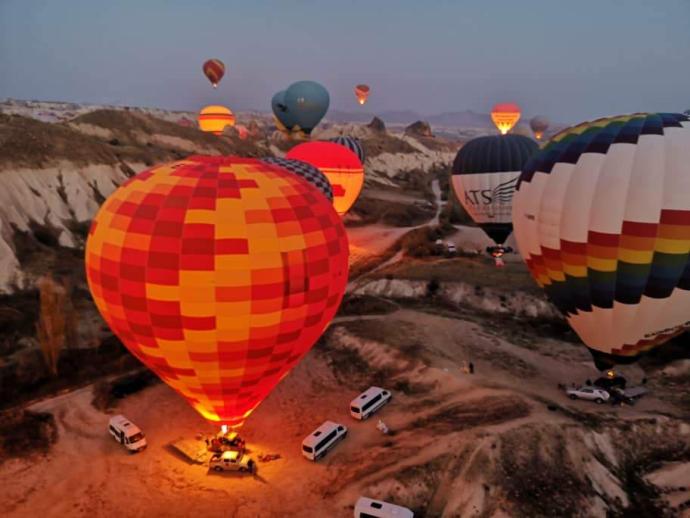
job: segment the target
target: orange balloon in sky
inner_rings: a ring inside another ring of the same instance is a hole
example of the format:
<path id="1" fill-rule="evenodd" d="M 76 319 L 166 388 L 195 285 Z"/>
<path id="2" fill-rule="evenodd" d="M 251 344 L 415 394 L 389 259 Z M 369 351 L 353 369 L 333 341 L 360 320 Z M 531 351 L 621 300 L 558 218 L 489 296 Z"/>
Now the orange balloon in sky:
<path id="1" fill-rule="evenodd" d="M 355 88 L 355 94 L 360 105 L 364 105 L 367 102 L 370 91 L 370 87 L 365 84 L 358 84 Z"/>
<path id="2" fill-rule="evenodd" d="M 345 215 L 358 198 L 364 183 L 364 169 L 359 157 L 353 151 L 342 145 L 333 142 L 313 141 L 300 144 L 294 147 L 286 154 L 286 158 L 298 160 L 308 163 L 319 169 L 330 181 L 333 193 L 333 204 L 338 214 Z"/>
<path id="3" fill-rule="evenodd" d="M 111 194 L 94 218 L 86 246 L 86 272 L 91 294 L 103 318 L 129 351 L 187 400 L 205 419 L 237 428 L 310 349 L 336 313 L 347 283 L 349 250 L 344 225 L 327 198 L 311 183 L 279 166 L 248 158 L 193 156 L 181 161 L 156 167 L 136 175 Z"/>
<path id="4" fill-rule="evenodd" d="M 491 117 L 496 127 L 502 135 L 506 134 L 516 125 L 520 118 L 521 114 L 521 109 L 517 104 L 511 103 L 499 103 L 494 106 L 491 113 Z"/>
<path id="5" fill-rule="evenodd" d="M 199 127 L 203 131 L 212 133 L 216 135 L 221 135 L 226 126 L 235 126 L 235 117 L 233 113 L 230 109 L 220 105 L 211 105 L 203 108 L 200 112 L 198 118 Z"/>

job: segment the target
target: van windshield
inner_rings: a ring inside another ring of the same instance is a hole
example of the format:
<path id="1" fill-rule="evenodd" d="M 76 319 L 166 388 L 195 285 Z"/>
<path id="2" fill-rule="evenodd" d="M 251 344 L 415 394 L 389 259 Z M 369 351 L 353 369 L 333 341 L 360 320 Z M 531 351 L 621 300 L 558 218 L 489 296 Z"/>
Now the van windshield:
<path id="1" fill-rule="evenodd" d="M 312 453 L 313 452 L 313 448 L 309 446 L 303 446 L 303 450 L 308 453 Z"/>
<path id="2" fill-rule="evenodd" d="M 135 434 L 127 439 L 130 444 L 133 444 L 142 440 L 144 437 L 143 433 L 140 432 L 140 433 Z"/>
<path id="3" fill-rule="evenodd" d="M 355 406 L 351 406 L 351 411 L 355 413 L 360 413 L 360 409 L 359 408 Z"/>

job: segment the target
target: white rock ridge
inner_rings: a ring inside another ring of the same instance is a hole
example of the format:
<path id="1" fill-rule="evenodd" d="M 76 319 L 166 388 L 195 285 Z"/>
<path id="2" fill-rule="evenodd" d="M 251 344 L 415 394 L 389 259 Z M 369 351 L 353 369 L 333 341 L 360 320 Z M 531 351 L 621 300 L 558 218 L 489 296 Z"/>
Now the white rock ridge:
<path id="1" fill-rule="evenodd" d="M 50 227 L 59 232 L 58 241 L 61 246 L 74 247 L 79 244 L 79 238 L 73 234 L 70 223 L 81 223 L 90 221 L 95 215 L 102 201 L 132 174 L 147 168 L 144 164 L 126 164 L 77 166 L 70 162 L 62 161 L 53 166 L 41 169 L 15 168 L 0 172 L 2 187 L 0 191 L 0 293 L 10 293 L 26 287 L 27 280 L 13 246 L 15 232 L 30 232 L 33 224 Z"/>

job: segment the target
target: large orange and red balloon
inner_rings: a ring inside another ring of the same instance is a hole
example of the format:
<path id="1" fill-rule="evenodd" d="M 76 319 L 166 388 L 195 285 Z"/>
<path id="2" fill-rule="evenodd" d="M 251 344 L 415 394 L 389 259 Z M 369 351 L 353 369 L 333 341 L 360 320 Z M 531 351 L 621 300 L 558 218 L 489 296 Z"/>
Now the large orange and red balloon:
<path id="1" fill-rule="evenodd" d="M 218 59 L 210 59 L 203 63 L 202 69 L 204 74 L 211 83 L 215 89 L 217 86 L 222 79 L 225 73 L 225 66 L 223 62 Z"/>
<path id="2" fill-rule="evenodd" d="M 331 184 L 333 193 L 333 204 L 338 214 L 343 215 L 350 209 L 357 199 L 363 186 L 364 178 L 364 171 L 362 163 L 356 154 L 345 146 L 332 142 L 314 141 L 300 144 L 294 147 L 286 154 L 286 158 L 306 162 L 316 167 L 327 177 Z"/>
<path id="3" fill-rule="evenodd" d="M 516 125 L 520 118 L 521 114 L 520 108 L 517 104 L 511 103 L 499 103 L 494 106 L 491 113 L 491 117 L 496 127 L 502 135 L 506 134 Z"/>
<path id="4" fill-rule="evenodd" d="M 370 93 L 370 87 L 364 83 L 356 85 L 354 90 L 357 100 L 360 105 L 364 105 L 367 101 Z"/>
<path id="5" fill-rule="evenodd" d="M 226 126 L 235 126 L 235 116 L 230 109 L 221 105 L 211 105 L 203 108 L 200 112 L 198 118 L 199 127 L 202 131 L 212 133 L 216 135 L 221 135 Z"/>
<path id="6" fill-rule="evenodd" d="M 228 157 L 195 157 L 150 169 L 130 179 L 105 201 L 93 222 L 86 246 L 86 272 L 91 293 L 102 316 L 128 349 L 182 396 L 207 420 L 238 427 L 315 343 L 337 311 L 348 280 L 348 243 L 344 226 L 331 204 L 316 187 L 282 168 L 255 159 Z"/>

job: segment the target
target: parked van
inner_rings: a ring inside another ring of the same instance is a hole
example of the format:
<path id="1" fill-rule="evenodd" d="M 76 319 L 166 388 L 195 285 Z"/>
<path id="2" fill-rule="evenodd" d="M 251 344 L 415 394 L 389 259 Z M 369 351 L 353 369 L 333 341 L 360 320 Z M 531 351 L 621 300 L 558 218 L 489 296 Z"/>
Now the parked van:
<path id="1" fill-rule="evenodd" d="M 146 448 L 147 442 L 143 432 L 135 425 L 130 421 L 120 414 L 111 418 L 109 422 L 109 432 L 118 442 L 126 447 L 130 452 L 137 452 Z"/>
<path id="2" fill-rule="evenodd" d="M 389 503 L 364 497 L 360 497 L 357 501 L 354 510 L 354 514 L 355 518 L 414 518 L 414 514 L 410 509 Z"/>
<path id="3" fill-rule="evenodd" d="M 350 413 L 353 418 L 360 420 L 366 419 L 391 400 L 392 395 L 389 391 L 379 387 L 372 386 L 350 402 Z"/>
<path id="4" fill-rule="evenodd" d="M 345 426 L 331 421 L 326 421 L 317 429 L 303 440 L 302 447 L 302 454 L 308 459 L 316 461 L 322 457 L 340 441 L 346 437 L 348 429 Z"/>

